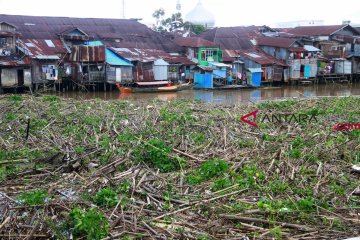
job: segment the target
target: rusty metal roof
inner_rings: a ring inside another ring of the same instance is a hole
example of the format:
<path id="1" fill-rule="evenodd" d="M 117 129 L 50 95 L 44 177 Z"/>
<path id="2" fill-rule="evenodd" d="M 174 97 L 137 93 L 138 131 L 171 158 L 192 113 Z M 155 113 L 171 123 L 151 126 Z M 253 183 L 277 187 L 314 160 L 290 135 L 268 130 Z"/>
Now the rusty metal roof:
<path id="1" fill-rule="evenodd" d="M 186 57 L 182 56 L 169 56 L 171 57 L 167 57 L 163 59 L 171 64 L 178 64 L 190 66 L 191 65 L 196 65 L 196 63 L 190 60 Z"/>
<path id="2" fill-rule="evenodd" d="M 104 62 L 105 60 L 105 46 L 73 46 L 71 49 L 71 53 L 69 57 L 69 60 L 73 62 Z"/>
<path id="3" fill-rule="evenodd" d="M 257 45 L 262 46 L 270 46 L 275 47 L 288 49 L 288 48 L 292 47 L 292 45 L 298 41 L 295 39 L 279 37 L 271 37 L 261 36 L 256 38 L 257 42 Z M 300 45 L 301 45 L 299 42 L 297 43 Z"/>
<path id="4" fill-rule="evenodd" d="M 347 28 L 352 31 L 356 34 L 359 34 L 356 30 L 349 25 L 329 25 L 325 26 L 306 26 L 298 27 L 290 29 L 286 29 L 286 32 L 298 36 L 330 36 L 339 31 L 345 28 Z"/>
<path id="5" fill-rule="evenodd" d="M 225 27 L 215 28 L 202 33 L 198 36 L 214 43 L 219 44 L 222 49 L 226 49 L 241 50 L 251 49 L 254 47 L 250 40 L 255 37 L 260 35 L 264 30 L 273 31 L 271 28 L 264 26 L 249 26 L 247 27 L 241 26 L 237 27 Z"/>
<path id="6" fill-rule="evenodd" d="M 333 37 L 333 39 L 344 43 L 360 43 L 360 36 L 349 36 L 341 35 L 337 35 Z"/>
<path id="7" fill-rule="evenodd" d="M 169 52 L 180 52 L 181 48 L 171 41 L 167 39 L 160 34 L 153 31 L 144 25 L 134 20 L 116 19 L 82 18 L 58 17 L 21 16 L 17 15 L 6 15 L 0 14 L 0 22 L 4 21 L 17 26 L 17 31 L 21 33 L 24 39 L 58 39 L 60 34 L 66 33 L 66 32 L 77 28 L 88 34 L 91 39 L 102 40 L 106 40 L 107 46 L 118 47 L 129 47 L 147 49 L 160 49 Z"/>
<path id="8" fill-rule="evenodd" d="M 283 66 L 288 66 L 285 62 L 274 57 L 266 53 L 260 49 L 254 49 L 252 50 L 248 50 L 238 51 L 239 55 L 243 57 L 247 58 L 261 65 L 274 65 L 272 64 Z"/>
<path id="9" fill-rule="evenodd" d="M 111 52 L 112 51 L 121 57 L 126 59 L 129 61 L 151 62 L 153 62 L 159 59 L 162 59 L 171 64 L 195 65 L 197 64 L 183 56 L 179 55 L 172 55 L 162 50 L 150 49 L 127 48 L 110 48 Z"/>
<path id="10" fill-rule="evenodd" d="M 197 37 L 181 37 L 177 38 L 173 41 L 178 45 L 184 47 L 192 47 L 196 48 L 201 47 L 217 47 L 219 46 L 215 43 L 208 41 L 208 40 Z"/>
<path id="11" fill-rule="evenodd" d="M 162 59 L 171 58 L 171 55 L 162 50 L 152 49 L 148 49 L 128 48 L 115 48 L 113 47 L 109 49 L 111 50 L 120 56 L 130 61 L 151 62 L 152 62 L 158 59 Z"/>
<path id="12" fill-rule="evenodd" d="M 60 40 L 54 39 L 21 39 L 19 42 L 19 49 L 33 58 L 39 58 L 47 56 L 56 56 L 67 53 L 67 51 L 63 44 Z"/>
<path id="13" fill-rule="evenodd" d="M 223 50 L 223 61 L 226 62 L 232 62 L 236 60 L 239 56 L 238 52 L 239 51 L 230 49 L 227 49 Z"/>
<path id="14" fill-rule="evenodd" d="M 0 62 L 0 66 L 7 67 L 25 66 L 30 66 L 31 64 L 31 60 L 29 57 L 25 56 L 15 55 L 17 56 L 7 56 L 1 57 Z"/>

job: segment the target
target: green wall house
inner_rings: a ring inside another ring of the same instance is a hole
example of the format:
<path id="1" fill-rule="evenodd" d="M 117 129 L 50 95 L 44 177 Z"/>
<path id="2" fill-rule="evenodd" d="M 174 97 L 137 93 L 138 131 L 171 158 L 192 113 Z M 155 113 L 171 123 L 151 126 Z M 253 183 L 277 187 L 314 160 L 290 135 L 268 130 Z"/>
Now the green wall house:
<path id="1" fill-rule="evenodd" d="M 175 39 L 174 42 L 178 45 L 182 47 L 183 47 L 183 51 L 189 59 L 201 66 L 208 66 L 210 61 L 211 62 L 222 62 L 223 58 L 222 55 L 222 51 L 219 46 L 215 43 L 208 41 L 207 40 L 195 37 L 181 37 Z"/>
<path id="2" fill-rule="evenodd" d="M 222 62 L 222 52 L 220 48 L 218 47 L 214 48 L 208 47 L 201 47 L 199 48 L 198 49 L 198 61 L 199 65 L 208 66 L 209 64 L 209 62 Z"/>

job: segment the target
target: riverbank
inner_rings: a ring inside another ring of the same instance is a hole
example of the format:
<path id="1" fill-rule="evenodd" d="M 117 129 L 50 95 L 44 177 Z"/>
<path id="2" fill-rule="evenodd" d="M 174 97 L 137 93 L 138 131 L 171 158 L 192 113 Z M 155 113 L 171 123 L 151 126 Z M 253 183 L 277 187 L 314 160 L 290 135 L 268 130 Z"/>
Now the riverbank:
<path id="1" fill-rule="evenodd" d="M 155 239 L 159 238 L 188 239 L 239 239 L 246 236 L 250 239 L 330 239 L 360 236 L 360 188 L 360 175 L 352 171 L 352 166 L 360 163 L 360 134 L 358 130 L 340 132 L 332 129 L 337 123 L 359 121 L 360 99 L 355 97 L 281 101 L 246 105 L 221 106 L 193 101 L 179 100 L 168 102 L 154 100 L 139 104 L 122 101 L 82 100 L 64 99 L 54 96 L 30 97 L 26 96 L 0 96 L 1 115 L 0 126 L 0 204 L 0 238 L 22 239 L 26 237 L 44 239 L 54 236 L 59 239 L 79 238 L 96 239 Z M 257 108 L 261 114 L 316 114 L 317 121 L 298 123 L 259 122 L 257 130 L 239 119 Z"/>

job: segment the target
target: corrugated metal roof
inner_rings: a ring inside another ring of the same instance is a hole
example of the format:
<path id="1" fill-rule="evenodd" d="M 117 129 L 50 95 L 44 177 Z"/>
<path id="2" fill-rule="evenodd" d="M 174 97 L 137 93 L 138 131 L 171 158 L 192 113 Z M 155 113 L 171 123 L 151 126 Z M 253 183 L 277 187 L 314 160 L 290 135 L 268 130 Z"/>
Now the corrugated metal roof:
<path id="1" fill-rule="evenodd" d="M 229 67 L 229 65 L 227 64 L 216 62 L 210 62 L 209 65 L 212 65 L 218 67 Z"/>
<path id="2" fill-rule="evenodd" d="M 239 56 L 247 58 L 261 65 L 274 65 L 272 64 L 283 66 L 288 66 L 285 62 L 274 57 L 266 53 L 260 49 L 255 49 L 253 50 L 249 50 L 239 51 Z"/>
<path id="3" fill-rule="evenodd" d="M 169 52 L 180 52 L 181 48 L 177 45 L 164 37 L 159 33 L 153 31 L 144 25 L 134 20 L 118 19 L 81 18 L 59 17 L 46 17 L 32 16 L 10 15 L 6 15 L 0 14 L 0 21 L 4 21 L 17 26 L 17 31 L 22 34 L 24 39 L 59 39 L 59 34 L 79 28 L 93 39 L 106 41 L 106 46 L 119 47 L 127 47 L 147 49 L 160 49 Z"/>
<path id="4" fill-rule="evenodd" d="M 272 29 L 266 26 L 248 26 L 246 27 L 242 26 L 237 27 L 225 27 L 215 28 L 202 33 L 198 36 L 214 43 L 219 44 L 222 49 L 243 50 L 251 49 L 254 47 L 250 40 L 255 37 L 260 35 L 264 30 L 273 31 Z"/>
<path id="5" fill-rule="evenodd" d="M 197 37 L 179 37 L 181 38 L 177 38 L 173 41 L 178 45 L 184 47 L 216 47 L 219 46 L 215 43 L 208 41 L 208 40 Z"/>
<path id="6" fill-rule="evenodd" d="M 26 57 L 18 56 L 4 56 L 0 58 L 0 66 L 4 66 L 7 67 L 12 66 L 10 67 L 23 66 L 30 66 L 31 64 L 31 60 L 29 57 L 25 56 Z"/>
<path id="7" fill-rule="evenodd" d="M 348 25 L 328 25 L 326 26 L 306 26 L 298 27 L 290 29 L 286 29 L 286 32 L 298 36 L 329 36 L 342 29 L 345 28 L 354 29 L 352 30 L 356 31 L 355 29 Z"/>
<path id="8" fill-rule="evenodd" d="M 308 52 L 320 52 L 321 50 L 313 46 L 309 45 L 304 45 L 304 49 Z"/>
<path id="9" fill-rule="evenodd" d="M 260 68 L 248 68 L 249 71 L 253 73 L 261 73 L 264 71 Z"/>
<path id="10" fill-rule="evenodd" d="M 119 56 L 110 50 L 109 49 L 105 49 L 106 53 L 106 62 L 111 65 L 116 66 L 133 66 L 132 64 L 119 57 Z"/>
<path id="11" fill-rule="evenodd" d="M 72 46 L 71 48 L 71 52 L 69 58 L 70 61 L 75 62 L 104 62 L 105 60 L 105 46 L 85 46 L 81 45 L 79 46 Z"/>
<path id="12" fill-rule="evenodd" d="M 285 48 L 285 49 L 290 48 L 293 44 L 297 42 L 297 40 L 289 38 L 277 37 L 271 37 L 261 36 L 256 38 L 257 42 L 257 45 L 262 46 L 270 46 L 274 47 Z M 298 43 L 299 45 L 301 44 L 299 43 Z"/>
<path id="13" fill-rule="evenodd" d="M 163 59 L 171 64 L 178 64 L 190 66 L 191 65 L 196 65 L 196 63 L 192 61 L 185 57 L 181 56 L 169 56 L 171 57 L 166 57 Z"/>
<path id="14" fill-rule="evenodd" d="M 333 39 L 344 43 L 360 43 L 360 36 L 349 36 L 341 35 L 337 35 L 333 37 Z"/>
<path id="15" fill-rule="evenodd" d="M 41 58 L 46 58 L 46 56 L 55 56 L 61 54 L 65 54 L 68 52 L 67 51 L 63 44 L 60 40 L 54 39 L 21 39 L 19 42 L 19 49 L 27 54 L 31 57 L 40 59 Z M 49 46 L 46 42 L 45 40 L 49 40 L 53 43 L 53 47 Z"/>
<path id="16" fill-rule="evenodd" d="M 164 51 L 160 50 L 152 49 L 148 49 L 128 48 L 109 48 L 113 51 L 120 56 L 130 61 L 150 62 L 154 62 L 158 59 L 167 59 L 172 57 L 172 56 Z"/>
<path id="17" fill-rule="evenodd" d="M 154 61 L 154 65 L 157 66 L 169 66 L 169 63 L 165 61 L 162 59 L 158 59 Z"/>
<path id="18" fill-rule="evenodd" d="M 239 55 L 237 50 L 228 49 L 224 49 L 226 50 L 223 50 L 223 61 L 226 62 L 232 62 L 237 59 Z"/>

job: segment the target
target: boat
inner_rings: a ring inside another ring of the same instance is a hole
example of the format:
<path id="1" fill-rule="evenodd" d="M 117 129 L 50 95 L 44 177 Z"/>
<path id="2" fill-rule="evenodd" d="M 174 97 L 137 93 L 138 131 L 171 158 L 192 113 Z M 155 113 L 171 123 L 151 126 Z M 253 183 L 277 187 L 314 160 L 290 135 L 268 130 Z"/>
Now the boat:
<path id="1" fill-rule="evenodd" d="M 116 85 L 120 92 L 123 93 L 148 93 L 167 92 L 176 92 L 184 90 L 191 89 L 193 85 L 189 83 L 176 85 L 171 85 L 171 83 L 167 81 L 159 81 L 157 82 L 137 82 L 133 84 L 130 86 L 122 86 L 119 84 Z"/>

